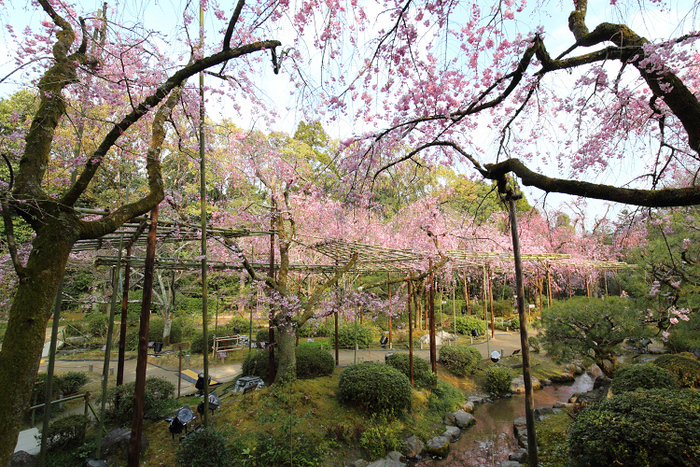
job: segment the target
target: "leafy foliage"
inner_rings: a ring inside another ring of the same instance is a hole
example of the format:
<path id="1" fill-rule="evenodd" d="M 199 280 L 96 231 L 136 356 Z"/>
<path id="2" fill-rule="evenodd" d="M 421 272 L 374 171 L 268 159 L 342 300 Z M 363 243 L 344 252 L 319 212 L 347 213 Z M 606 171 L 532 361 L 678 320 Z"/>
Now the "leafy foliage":
<path id="1" fill-rule="evenodd" d="M 486 379 L 486 385 L 485 389 L 490 393 L 495 394 L 502 395 L 510 393 L 513 376 L 509 369 L 501 366 L 491 366 L 485 369 Z"/>
<path id="2" fill-rule="evenodd" d="M 658 388 L 675 389 L 679 387 L 675 377 L 667 370 L 651 363 L 625 366 L 618 369 L 615 373 L 611 386 L 613 394 L 619 394 L 636 390 L 637 389 L 651 389 Z"/>
<path id="3" fill-rule="evenodd" d="M 471 335 L 472 331 L 476 329 L 480 335 L 484 335 L 486 331 L 487 327 L 486 322 L 478 317 L 472 316 L 462 316 L 456 318 L 456 332 L 460 334 L 467 335 Z"/>
<path id="4" fill-rule="evenodd" d="M 296 358 L 297 376 L 301 378 L 311 378 L 321 376 L 329 375 L 333 373 L 335 368 L 335 360 L 331 353 L 316 347 L 301 346 L 296 349 Z"/>
<path id="5" fill-rule="evenodd" d="M 175 387 L 171 382 L 157 377 L 148 377 L 145 382 L 144 414 L 145 418 L 157 418 L 173 408 L 171 402 L 175 402 L 173 395 Z M 106 412 L 106 418 L 112 422 L 119 425 L 130 423 L 133 413 L 133 396 L 136 383 L 132 382 L 119 386 L 108 389 L 106 398 L 108 405 Z"/>
<path id="6" fill-rule="evenodd" d="M 583 298 L 559 302 L 550 308 L 543 310 L 542 319 L 544 330 L 540 335 L 544 347 L 548 354 L 560 360 L 570 361 L 576 357 L 587 363 L 595 363 L 610 377 L 617 366 L 617 358 L 621 344 L 629 337 L 639 337 L 647 331 L 639 326 L 639 313 L 631 300 L 615 297 L 608 297 L 604 300 Z M 610 370 L 606 364 L 608 361 Z"/>
<path id="7" fill-rule="evenodd" d="M 177 464 L 182 466 L 221 467 L 226 467 L 231 465 L 231 454 L 227 438 L 215 428 L 210 426 L 200 428 L 186 435 L 182 441 L 177 456 Z"/>
<path id="8" fill-rule="evenodd" d="M 242 365 L 242 376 L 259 376 L 265 381 L 269 381 L 269 349 L 263 349 L 261 350 L 254 350 L 248 354 Z"/>
<path id="9" fill-rule="evenodd" d="M 372 331 L 366 327 L 357 323 L 349 322 L 351 323 L 345 323 L 339 326 L 338 335 L 338 346 L 346 348 L 354 348 L 356 342 L 359 347 L 365 347 L 371 344 L 373 335 Z"/>
<path id="10" fill-rule="evenodd" d="M 680 355 L 673 355 L 667 354 L 659 357 L 652 363 L 668 371 L 676 377 L 678 384 L 682 387 L 700 387 L 700 362 L 694 357 L 688 357 Z"/>
<path id="11" fill-rule="evenodd" d="M 700 393 L 684 390 L 651 389 L 627 392 L 587 407 L 579 414 L 571 426 L 568 438 L 569 452 L 574 465 L 582 467 L 621 465 L 648 467 L 674 466 L 679 467 L 690 466 L 697 467 L 700 456 Z"/>
<path id="12" fill-rule="evenodd" d="M 431 388 L 435 386 L 438 380 L 437 374 L 433 373 L 431 370 L 429 362 L 419 357 L 414 356 L 413 361 L 414 384 L 418 387 Z M 397 369 L 410 378 L 410 356 L 406 353 L 394 353 L 386 359 L 386 364 L 387 364 Z"/>
<path id="13" fill-rule="evenodd" d="M 82 388 L 88 381 L 88 377 L 86 373 L 82 372 L 75 372 L 71 371 L 66 373 L 59 376 L 60 384 L 63 391 L 66 395 L 73 394 L 79 392 Z M 53 376 L 56 378 L 56 375 Z"/>
<path id="14" fill-rule="evenodd" d="M 86 434 L 87 430 L 91 423 L 90 418 L 84 415 L 76 414 L 72 414 L 61 418 L 52 423 L 49 427 L 47 435 L 47 446 L 49 450 L 70 450 L 82 444 Z"/>
<path id="15" fill-rule="evenodd" d="M 406 376 L 398 370 L 390 366 L 371 362 L 365 362 L 360 364 L 350 366 L 341 373 L 339 383 L 338 398 L 340 402 L 355 405 L 365 409 L 371 413 L 398 413 L 411 408 L 411 387 L 410 382 Z"/>
<path id="16" fill-rule="evenodd" d="M 376 459 L 385 456 L 387 452 L 400 450 L 401 444 L 401 440 L 400 436 L 404 426 L 399 420 L 390 420 L 383 414 L 373 414 L 370 418 L 369 424 L 360 437 L 360 444 L 367 452 L 370 459 Z"/>
<path id="17" fill-rule="evenodd" d="M 443 364 L 448 370 L 457 376 L 464 376 L 472 374 L 478 369 L 481 359 L 481 354 L 476 348 L 469 346 L 447 346 L 440 348 L 439 357 L 439 362 Z"/>
<path id="18" fill-rule="evenodd" d="M 433 388 L 429 398 L 429 408 L 431 412 L 442 416 L 446 412 L 451 412 L 456 410 L 461 406 L 464 401 L 464 396 L 460 390 L 452 385 L 439 379 L 437 383 Z"/>

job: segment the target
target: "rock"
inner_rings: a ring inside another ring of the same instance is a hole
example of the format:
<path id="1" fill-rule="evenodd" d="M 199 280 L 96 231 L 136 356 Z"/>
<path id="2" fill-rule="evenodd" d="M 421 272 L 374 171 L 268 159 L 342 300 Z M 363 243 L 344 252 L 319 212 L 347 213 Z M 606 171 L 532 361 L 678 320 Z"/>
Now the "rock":
<path id="1" fill-rule="evenodd" d="M 551 377 L 550 378 L 551 382 L 555 384 L 558 384 L 571 383 L 575 381 L 575 378 L 573 374 L 563 374 L 561 375 L 555 375 Z"/>
<path id="2" fill-rule="evenodd" d="M 548 379 L 543 379 L 545 380 L 541 380 L 541 383 L 543 387 L 548 387 L 553 385 L 552 381 Z"/>
<path id="3" fill-rule="evenodd" d="M 513 425 L 514 437 L 517 439 L 522 433 L 526 433 L 527 431 L 527 426 L 526 417 L 519 417 L 514 420 Z"/>
<path id="4" fill-rule="evenodd" d="M 90 459 L 86 459 L 85 463 L 81 466 L 84 467 L 108 467 L 108 465 L 106 461 L 102 460 Z"/>
<path id="5" fill-rule="evenodd" d="M 514 379 L 511 384 L 511 392 L 516 393 L 524 393 L 525 391 L 524 377 L 521 376 Z M 534 391 L 542 388 L 540 381 L 533 377 L 531 377 L 532 387 Z"/>
<path id="6" fill-rule="evenodd" d="M 358 459 L 351 465 L 354 467 L 366 467 L 368 466 L 368 462 L 363 459 Z"/>
<path id="7" fill-rule="evenodd" d="M 474 396 L 469 396 L 468 398 L 468 402 L 471 402 L 474 406 L 483 404 L 488 402 L 492 402 L 488 395 L 476 395 Z"/>
<path id="8" fill-rule="evenodd" d="M 601 375 L 602 376 L 597 376 L 595 380 L 594 381 L 593 389 L 599 389 L 605 387 L 610 386 L 613 380 L 609 378 Z"/>
<path id="9" fill-rule="evenodd" d="M 401 453 L 397 451 L 392 451 L 387 454 L 386 458 L 393 461 L 398 462 L 402 462 L 402 463 L 406 461 L 406 457 Z"/>
<path id="10" fill-rule="evenodd" d="M 412 435 L 412 436 L 406 439 L 403 444 L 403 449 L 402 451 L 405 456 L 409 458 L 413 458 L 417 457 L 421 454 L 425 447 L 425 445 L 416 435 Z"/>
<path id="11" fill-rule="evenodd" d="M 401 461 L 400 459 L 406 460 L 401 454 L 395 451 L 391 451 L 384 459 L 377 460 L 366 466 L 368 467 L 406 467 L 406 463 Z"/>
<path id="12" fill-rule="evenodd" d="M 528 449 L 528 438 L 526 432 L 525 434 L 521 434 L 518 438 L 518 444 L 521 448 Z"/>
<path id="13" fill-rule="evenodd" d="M 509 461 L 502 461 L 499 465 L 499 467 L 520 467 L 521 465 L 519 462 L 515 461 L 507 460 Z"/>
<path id="14" fill-rule="evenodd" d="M 535 418 L 537 421 L 541 421 L 548 417 L 548 415 L 554 414 L 554 412 L 552 408 L 545 406 L 541 407 L 539 407 L 534 410 L 534 414 Z"/>
<path id="15" fill-rule="evenodd" d="M 446 457 L 449 452 L 449 439 L 443 436 L 436 436 L 428 441 L 426 445 L 425 452 L 429 455 L 433 457 L 437 457 L 442 458 Z"/>
<path id="16" fill-rule="evenodd" d="M 595 402 L 612 397 L 612 393 L 610 389 L 611 379 L 603 377 L 598 377 L 595 381 L 593 390 L 583 393 L 574 393 L 569 400 L 570 403 Z"/>
<path id="17" fill-rule="evenodd" d="M 121 428 L 117 428 L 108 433 L 103 440 L 101 446 L 101 451 L 102 455 L 107 461 L 108 465 L 121 465 L 126 463 L 128 456 L 128 452 L 131 433 L 131 429 Z M 141 439 L 141 452 L 143 453 L 149 445 L 146 437 L 142 432 Z"/>
<path id="18" fill-rule="evenodd" d="M 442 435 L 442 436 L 447 437 L 450 441 L 452 443 L 457 441 L 461 436 L 461 429 L 456 426 L 447 426 L 445 431 Z"/>
<path id="19" fill-rule="evenodd" d="M 443 423 L 446 425 L 456 425 L 456 423 L 455 415 L 449 412 L 444 415 L 443 419 Z"/>
<path id="20" fill-rule="evenodd" d="M 515 461 L 519 463 L 523 463 L 526 462 L 528 456 L 528 452 L 525 448 L 520 448 L 514 453 L 509 456 L 509 460 L 511 461 Z"/>
<path id="21" fill-rule="evenodd" d="M 476 420 L 474 416 L 462 410 L 457 411 L 452 414 L 455 421 L 455 425 L 461 429 L 465 429 L 475 424 L 476 424 Z"/>
<path id="22" fill-rule="evenodd" d="M 468 401 L 463 404 L 462 408 L 465 412 L 472 413 L 474 409 L 474 403 L 470 401 Z"/>
<path id="23" fill-rule="evenodd" d="M 558 402 L 553 405 L 554 410 L 555 409 L 560 409 L 570 407 L 573 405 L 570 403 Z"/>
<path id="24" fill-rule="evenodd" d="M 36 467 L 38 464 L 38 460 L 36 456 L 27 452 L 23 450 L 21 450 L 14 453 L 10 462 L 10 467 Z"/>

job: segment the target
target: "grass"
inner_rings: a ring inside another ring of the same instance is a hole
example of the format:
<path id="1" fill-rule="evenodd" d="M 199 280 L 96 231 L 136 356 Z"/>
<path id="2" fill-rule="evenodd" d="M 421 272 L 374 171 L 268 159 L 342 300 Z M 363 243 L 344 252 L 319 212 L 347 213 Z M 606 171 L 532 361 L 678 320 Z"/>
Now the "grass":
<path id="1" fill-rule="evenodd" d="M 568 467 L 570 464 L 568 453 L 567 441 L 568 431 L 572 421 L 570 414 L 571 409 L 567 409 L 557 414 L 549 415 L 546 419 L 536 424 L 536 432 L 538 448 L 538 465 L 542 467 Z"/>

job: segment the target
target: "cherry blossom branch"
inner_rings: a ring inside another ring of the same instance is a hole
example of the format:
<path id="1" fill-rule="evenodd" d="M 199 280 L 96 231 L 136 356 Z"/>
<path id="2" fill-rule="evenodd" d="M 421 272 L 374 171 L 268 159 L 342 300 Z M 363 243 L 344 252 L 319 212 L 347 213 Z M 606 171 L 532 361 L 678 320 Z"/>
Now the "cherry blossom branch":
<path id="1" fill-rule="evenodd" d="M 241 11 L 245 3 L 245 0 L 239 0 L 236 6 L 233 14 L 230 20 L 224 37 L 223 44 L 223 50 L 229 50 L 232 36 L 235 26 L 240 16 Z"/>

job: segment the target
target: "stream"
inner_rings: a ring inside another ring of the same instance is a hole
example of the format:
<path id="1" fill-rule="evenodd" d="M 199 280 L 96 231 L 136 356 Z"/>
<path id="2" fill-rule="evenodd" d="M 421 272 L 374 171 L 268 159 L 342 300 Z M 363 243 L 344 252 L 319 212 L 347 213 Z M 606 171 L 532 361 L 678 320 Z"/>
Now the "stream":
<path id="1" fill-rule="evenodd" d="M 517 441 L 513 435 L 513 420 L 525 415 L 525 394 L 518 394 L 511 397 L 476 406 L 473 414 L 477 421 L 475 425 L 463 432 L 461 438 L 450 446 L 450 454 L 444 459 L 438 460 L 424 459 L 416 463 L 416 467 L 445 467 L 449 466 L 478 467 L 497 465 L 518 449 Z M 545 406 L 551 407 L 558 402 L 567 402 L 574 393 L 590 391 L 593 386 L 594 378 L 586 373 L 576 377 L 574 382 L 569 384 L 548 386 L 534 392 L 534 408 Z"/>

